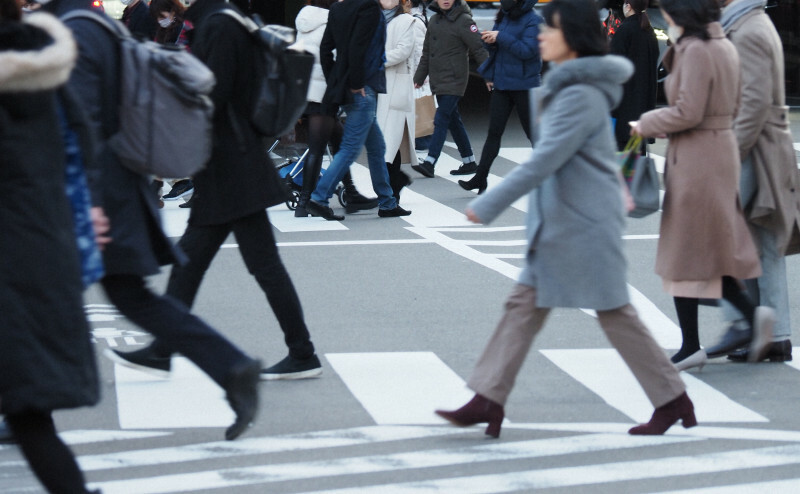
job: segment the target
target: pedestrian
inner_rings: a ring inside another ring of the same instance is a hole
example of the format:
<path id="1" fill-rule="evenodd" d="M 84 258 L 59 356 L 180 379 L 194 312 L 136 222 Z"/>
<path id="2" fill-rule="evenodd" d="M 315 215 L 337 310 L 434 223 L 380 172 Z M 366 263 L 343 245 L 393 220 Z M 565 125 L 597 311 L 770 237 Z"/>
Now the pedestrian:
<path id="1" fill-rule="evenodd" d="M 415 29 L 415 45 L 413 59 L 418 66 L 421 58 L 428 24 L 428 16 L 426 4 L 425 0 L 410 0 L 411 4 L 411 8 L 410 12 L 419 22 L 414 25 Z M 415 138 L 415 151 L 418 153 L 428 150 L 431 134 L 427 134 Z M 430 86 L 427 78 L 421 89 L 425 95 L 431 95 Z M 415 134 L 421 130 L 415 129 Z M 415 97 L 420 97 L 418 93 Z"/>
<path id="2" fill-rule="evenodd" d="M 486 81 L 487 88 L 490 92 L 489 125 L 488 133 L 475 174 L 469 181 L 459 180 L 459 185 L 466 190 L 478 189 L 478 195 L 483 193 L 488 186 L 487 179 L 491 165 L 499 152 L 502 137 L 512 110 L 515 108 L 521 125 L 528 140 L 532 139 L 530 128 L 530 89 L 540 86 L 542 65 L 537 39 L 542 18 L 532 9 L 538 0 L 503 0 L 498 10 L 492 30 L 482 32 L 482 39 L 489 49 L 489 57 L 477 70 Z"/>
<path id="3" fill-rule="evenodd" d="M 320 58 L 327 84 L 322 103 L 326 105 L 341 105 L 347 115 L 340 149 L 334 156 L 333 161 L 320 179 L 305 209 L 311 214 L 330 220 L 343 220 L 344 216 L 336 215 L 328 204 L 335 187 L 361 152 L 362 147 L 366 147 L 368 163 L 373 189 L 378 195 L 379 217 L 396 217 L 412 214 L 399 206 L 393 195 L 384 158 L 386 148 L 383 135 L 376 119 L 377 94 L 386 92 L 386 79 L 384 65 L 385 53 L 386 25 L 378 0 L 343 0 L 332 5 L 320 49 Z"/>
<path id="4" fill-rule="evenodd" d="M 236 416 L 235 421 L 225 432 L 226 439 L 234 439 L 244 432 L 255 417 L 258 407 L 258 381 L 260 362 L 249 357 L 207 324 L 189 312 L 188 306 L 173 297 L 156 295 L 146 286 L 145 277 L 158 274 L 161 265 L 182 263 L 187 259 L 163 232 L 156 202 L 148 178 L 123 166 L 111 147 L 109 140 L 119 129 L 120 64 L 116 37 L 95 20 L 78 17 L 65 21 L 76 40 L 79 54 L 78 63 L 67 84 L 85 109 L 98 138 L 97 148 L 92 160 L 87 160 L 87 174 L 95 215 L 104 212 L 110 222 L 109 241 L 103 252 L 105 274 L 100 282 L 108 298 L 125 317 L 188 358 L 211 377 L 226 392 L 226 397 Z M 52 0 L 42 8 L 61 17 L 73 11 L 91 9 L 91 0 Z M 117 354 L 109 351 L 107 355 L 115 359 Z"/>
<path id="5" fill-rule="evenodd" d="M 737 142 L 732 128 L 740 91 L 739 58 L 733 45 L 726 37 L 719 22 L 720 10 L 717 0 L 661 0 L 661 5 L 673 44 L 666 52 L 663 63 L 670 73 L 665 82 L 665 90 L 669 106 L 649 111 L 637 122 L 631 122 L 631 132 L 645 137 L 668 136 L 668 144 L 665 165 L 665 189 L 655 268 L 667 293 L 673 296 L 683 339 L 680 350 L 670 358 L 680 370 L 704 366 L 708 356 L 700 345 L 698 331 L 698 299 L 726 299 L 743 314 L 748 326 L 733 349 L 750 344 L 754 355 L 761 355 L 770 342 L 774 311 L 767 307 L 756 307 L 741 287 L 738 280 L 758 277 L 761 273 L 757 252 L 743 215 L 739 194 L 740 161 Z"/>
<path id="6" fill-rule="evenodd" d="M 415 103 L 412 77 L 418 61 L 414 56 L 416 49 L 417 24 L 422 22 L 411 15 L 408 0 L 379 0 L 387 23 L 386 52 L 386 71 L 387 89 L 385 94 L 379 94 L 377 101 L 377 121 L 383 134 L 386 147 L 385 160 L 389 175 L 389 182 L 394 196 L 399 205 L 401 189 L 412 183 L 410 177 L 400 169 L 402 163 L 417 163 L 414 140 L 415 130 Z"/>
<path id="7" fill-rule="evenodd" d="M 797 252 L 796 236 L 800 219 L 797 167 L 789 126 L 788 109 L 785 105 L 784 64 L 782 44 L 774 25 L 765 12 L 765 0 L 725 0 L 721 18 L 722 28 L 739 54 L 742 86 L 741 97 L 733 126 L 742 159 L 740 194 L 750 230 L 759 249 L 762 274 L 758 279 L 744 281 L 750 296 L 757 303 L 775 308 L 776 318 L 772 339 L 764 353 L 752 359 L 748 348 L 731 349 L 727 342 L 737 340 L 738 328 L 747 326 L 741 315 L 728 304 L 724 304 L 726 318 L 733 323 L 719 345 L 708 349 L 709 357 L 730 353 L 727 359 L 737 362 L 764 360 L 783 362 L 792 360 L 791 326 L 785 254 Z"/>
<path id="8" fill-rule="evenodd" d="M 66 82 L 77 58 L 75 43 L 68 29 L 53 16 L 46 13 L 29 14 L 21 20 L 21 10 L 15 0 L 0 0 L 0 173 L 0 302 L 0 413 L 6 414 L 0 429 L 0 443 L 17 442 L 32 471 L 47 491 L 53 493 L 88 493 L 85 480 L 72 452 L 58 436 L 52 417 L 53 411 L 95 405 L 99 400 L 99 380 L 89 328 L 83 311 L 81 263 L 75 231 L 75 220 L 67 194 L 65 144 L 59 122 L 56 90 Z"/>
<path id="9" fill-rule="evenodd" d="M 309 4 L 303 7 L 298 14 L 295 23 L 297 30 L 297 43 L 314 55 L 315 59 L 308 91 L 308 103 L 304 113 L 308 127 L 308 153 L 303 161 L 302 187 L 294 215 L 296 217 L 307 217 L 306 205 L 318 182 L 322 166 L 323 157 L 329 145 L 332 154 L 336 154 L 340 148 L 343 131 L 343 127 L 338 115 L 339 105 L 328 105 L 321 102 L 327 87 L 319 56 L 320 46 L 327 23 L 329 7 L 338 0 L 309 0 Z M 342 178 L 344 189 L 343 195 L 344 201 L 351 212 L 366 209 L 373 209 L 378 206 L 378 198 L 367 198 L 358 192 L 349 170 Z"/>
<path id="10" fill-rule="evenodd" d="M 595 308 L 600 326 L 641 385 L 655 410 L 649 423 L 631 428 L 629 434 L 660 435 L 680 419 L 684 427 L 696 426 L 693 405 L 678 374 L 630 304 L 626 279 L 626 264 L 621 240 L 625 221 L 621 186 L 608 114 L 621 98 L 623 82 L 633 74 L 632 64 L 622 57 L 607 55 L 607 42 L 593 0 L 554 0 L 543 8 L 544 23 L 538 37 L 541 57 L 551 65 L 538 94 L 539 133 L 530 158 L 512 171 L 499 185 L 471 202 L 466 211 L 469 221 L 488 224 L 520 197 L 528 194 L 527 262 L 506 303 L 504 314 L 467 383 L 477 394 L 460 410 L 435 412 L 450 422 L 462 426 L 488 422 L 486 434 L 498 438 L 504 414 L 504 406 L 529 349 L 553 307 Z"/>
<path id="11" fill-rule="evenodd" d="M 418 164 L 413 164 L 412 168 L 424 176 L 434 178 L 434 166 L 438 160 L 449 129 L 456 144 L 462 160 L 462 165 L 456 170 L 450 171 L 454 176 L 474 173 L 477 167 L 469 138 L 460 116 L 458 105 L 466 90 L 469 77 L 469 62 L 470 58 L 480 65 L 489 57 L 488 52 L 483 46 L 479 30 L 471 15 L 471 11 L 465 0 L 436 0 L 428 6 L 435 13 L 429 21 L 424 43 L 422 56 L 414 76 L 415 88 L 421 88 L 426 78 L 430 77 L 430 86 L 438 104 L 434 119 L 434 129 L 426 158 Z"/>
<path id="12" fill-rule="evenodd" d="M 261 379 L 298 379 L 320 376 L 322 369 L 306 326 L 300 301 L 290 277 L 280 257 L 266 209 L 284 202 L 286 191 L 254 128 L 248 124 L 249 110 L 253 104 L 254 67 L 249 63 L 258 48 L 242 25 L 233 17 L 219 13 L 223 9 L 235 10 L 226 0 L 197 0 L 187 9 L 186 17 L 195 27 L 191 45 L 192 52 L 214 72 L 217 83 L 211 96 L 215 107 L 212 154 L 206 167 L 194 176 L 194 202 L 186 229 L 177 246 L 188 256 L 188 262 L 172 268 L 165 294 L 191 308 L 205 274 L 224 241 L 233 233 L 246 266 L 265 294 L 282 330 L 290 353 L 278 363 L 261 371 Z M 180 350 L 165 339 L 158 338 L 149 346 L 134 352 L 116 352 L 116 356 L 143 370 L 165 366 L 173 352 Z"/>
<path id="13" fill-rule="evenodd" d="M 142 40 L 152 40 L 156 33 L 158 25 L 149 13 L 149 8 L 148 3 L 144 0 L 119 0 L 125 7 L 122 14 L 121 21 L 128 29 L 132 35 Z"/>
<path id="14" fill-rule="evenodd" d="M 658 42 L 647 13 L 649 0 L 625 0 L 622 7 L 624 19 L 617 29 L 610 42 L 610 53 L 627 57 L 634 65 L 634 75 L 625 83 L 623 97 L 619 106 L 611 112 L 615 122 L 615 136 L 619 151 L 624 149 L 630 137 L 630 128 L 628 122 L 638 120 L 642 113 L 654 109 L 656 105 L 657 89 L 657 71 L 659 60 L 659 51 Z"/>

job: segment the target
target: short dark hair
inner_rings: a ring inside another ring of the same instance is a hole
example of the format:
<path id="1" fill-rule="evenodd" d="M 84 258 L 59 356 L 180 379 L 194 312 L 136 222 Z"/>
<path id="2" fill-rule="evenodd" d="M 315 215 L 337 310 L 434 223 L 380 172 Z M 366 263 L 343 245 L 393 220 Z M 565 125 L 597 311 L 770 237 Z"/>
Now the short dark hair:
<path id="1" fill-rule="evenodd" d="M 608 53 L 608 41 L 603 31 L 601 22 L 599 18 L 597 4 L 592 0 L 553 0 L 544 7 L 542 14 L 548 27 L 561 29 L 565 40 L 571 49 L 578 53 L 578 57 L 602 55 Z M 555 20 L 558 15 L 558 26 Z"/>
<path id="2" fill-rule="evenodd" d="M 707 28 L 709 23 L 720 20 L 721 10 L 718 0 L 660 0 L 660 7 L 672 18 L 673 22 L 684 29 L 683 34 L 680 39 L 691 36 L 706 40 L 710 38 Z"/>

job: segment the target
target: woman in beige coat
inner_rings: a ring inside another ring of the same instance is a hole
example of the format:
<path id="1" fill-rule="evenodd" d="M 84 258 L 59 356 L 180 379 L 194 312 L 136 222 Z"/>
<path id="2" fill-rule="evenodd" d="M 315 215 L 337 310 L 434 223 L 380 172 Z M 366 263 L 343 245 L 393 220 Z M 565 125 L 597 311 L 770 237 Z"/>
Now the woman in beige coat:
<path id="1" fill-rule="evenodd" d="M 698 298 L 726 299 L 740 311 L 753 329 L 740 332 L 743 339 L 737 345 L 768 342 L 774 315 L 770 309 L 763 307 L 756 308 L 742 290 L 737 280 L 758 277 L 761 271 L 756 250 L 743 215 L 738 193 L 740 166 L 738 147 L 732 127 L 740 92 L 739 60 L 734 46 L 727 40 L 719 23 L 720 9 L 716 0 L 662 0 L 661 7 L 674 43 L 665 56 L 664 63 L 671 73 L 664 84 L 669 106 L 645 113 L 638 122 L 633 122 L 631 132 L 648 137 L 667 135 L 669 140 L 665 169 L 665 194 L 656 262 L 656 273 L 662 277 L 665 290 L 673 296 L 683 337 L 681 349 L 671 359 L 682 370 L 706 364 L 707 354 L 700 348 L 698 332 Z"/>

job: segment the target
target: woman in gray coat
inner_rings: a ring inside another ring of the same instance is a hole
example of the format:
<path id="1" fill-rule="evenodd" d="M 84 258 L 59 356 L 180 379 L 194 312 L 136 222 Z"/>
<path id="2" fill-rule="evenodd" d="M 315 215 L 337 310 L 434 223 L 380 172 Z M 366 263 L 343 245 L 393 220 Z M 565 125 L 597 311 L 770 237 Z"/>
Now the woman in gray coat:
<path id="1" fill-rule="evenodd" d="M 621 240 L 624 224 L 624 206 L 609 115 L 622 96 L 622 83 L 633 74 L 631 63 L 621 57 L 606 55 L 607 46 L 592 0 L 555 0 L 543 9 L 546 25 L 538 35 L 541 57 L 553 65 L 537 95 L 540 133 L 530 159 L 511 172 L 501 184 L 471 203 L 466 214 L 473 223 L 488 223 L 520 197 L 530 192 L 527 226 L 528 248 L 527 264 L 507 302 L 505 312 L 475 368 L 468 384 L 477 394 L 469 403 L 455 411 L 436 411 L 444 418 L 459 426 L 488 422 L 487 434 L 497 438 L 504 415 L 503 408 L 522 363 L 552 307 L 592 308 L 597 311 L 599 323 L 639 382 L 656 410 L 650 422 L 630 429 L 630 434 L 662 434 L 679 419 L 685 428 L 696 425 L 692 403 L 677 372 L 629 303 L 626 281 L 626 265 Z"/>

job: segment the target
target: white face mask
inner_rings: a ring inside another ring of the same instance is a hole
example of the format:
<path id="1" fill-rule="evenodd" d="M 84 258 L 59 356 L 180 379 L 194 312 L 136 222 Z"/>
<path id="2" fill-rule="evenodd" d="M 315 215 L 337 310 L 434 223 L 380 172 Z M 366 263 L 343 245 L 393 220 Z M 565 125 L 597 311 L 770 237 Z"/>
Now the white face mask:
<path id="1" fill-rule="evenodd" d="M 158 21 L 159 25 L 163 28 L 168 28 L 174 21 L 175 20 L 171 17 L 167 17 Z"/>
<path id="2" fill-rule="evenodd" d="M 667 30 L 667 34 L 672 43 L 677 43 L 678 39 L 683 35 L 684 29 L 681 27 L 676 25 L 670 24 Z"/>

